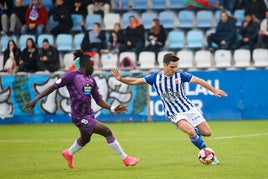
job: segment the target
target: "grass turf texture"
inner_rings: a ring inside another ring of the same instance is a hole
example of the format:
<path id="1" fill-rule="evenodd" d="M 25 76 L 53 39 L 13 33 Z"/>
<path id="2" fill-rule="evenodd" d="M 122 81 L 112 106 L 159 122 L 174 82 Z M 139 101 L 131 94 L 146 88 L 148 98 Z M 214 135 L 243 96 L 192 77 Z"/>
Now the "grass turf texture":
<path id="1" fill-rule="evenodd" d="M 79 134 L 78 130 L 71 124 L 16 125 L 0 125 L 0 178 L 5 179 L 20 178 L 24 179 L 35 178 L 65 178 L 108 178 L 122 179 L 131 178 L 150 178 L 154 179 L 175 178 L 268 178 L 268 120 L 258 120 L 256 121 L 208 121 L 213 131 L 213 136 L 204 139 L 208 146 L 214 149 L 221 163 L 215 166 L 202 164 L 197 160 L 198 149 L 193 146 L 185 134 L 178 130 L 170 122 L 140 123 L 108 123 L 107 125 L 111 128 L 121 145 L 128 154 L 139 158 L 140 162 L 135 167 L 125 167 L 119 158 L 106 143 L 104 138 L 97 135 L 93 135 L 91 142 L 84 148 L 75 155 L 75 169 L 69 169 L 65 160 L 61 155 L 62 150 L 69 147 Z"/>

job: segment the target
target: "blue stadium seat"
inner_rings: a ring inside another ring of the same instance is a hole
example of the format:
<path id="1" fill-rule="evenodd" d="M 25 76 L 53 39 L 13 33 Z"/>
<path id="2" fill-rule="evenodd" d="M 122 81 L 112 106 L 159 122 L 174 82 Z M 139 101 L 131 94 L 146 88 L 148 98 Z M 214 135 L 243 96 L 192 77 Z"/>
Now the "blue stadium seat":
<path id="1" fill-rule="evenodd" d="M 48 22 L 49 26 L 49 30 L 50 30 L 56 26 L 57 26 L 59 22 L 53 20 L 53 16 L 51 16 L 53 15 L 49 16 Z"/>
<path id="2" fill-rule="evenodd" d="M 141 20 L 143 25 L 145 29 L 150 29 L 151 27 L 152 20 L 155 18 L 157 18 L 157 14 L 155 12 L 149 11 L 145 11 L 147 12 L 143 12 L 141 15 Z"/>
<path id="3" fill-rule="evenodd" d="M 50 45 L 54 45 L 54 39 L 52 34 L 40 34 L 37 39 L 37 44 L 39 48 L 42 47 L 42 43 L 44 39 L 47 39 L 48 40 Z"/>
<path id="4" fill-rule="evenodd" d="M 71 17 L 72 17 L 73 25 L 72 29 L 69 31 L 74 32 L 80 32 L 82 31 L 82 27 L 81 25 L 84 20 L 83 19 L 83 15 L 79 14 L 72 14 Z"/>
<path id="5" fill-rule="evenodd" d="M 139 18 L 139 14 L 137 12 L 133 11 L 129 12 L 126 12 L 122 14 L 122 22 L 123 26 L 122 26 L 124 30 L 128 25 L 129 23 L 129 20 L 130 16 L 134 16 L 138 18 Z"/>
<path id="6" fill-rule="evenodd" d="M 212 11 L 208 10 L 201 10 L 197 11 L 197 16 L 196 14 L 197 20 L 197 27 L 200 28 L 211 28 L 213 25 L 213 15 Z"/>
<path id="7" fill-rule="evenodd" d="M 84 33 L 78 33 L 80 34 L 75 34 L 74 37 L 74 48 L 77 49 L 81 49 L 81 44 L 84 37 Z"/>
<path id="8" fill-rule="evenodd" d="M 35 42 L 36 42 L 36 38 L 35 35 L 26 34 L 22 34 L 21 36 L 20 34 L 19 41 L 19 45 L 21 50 L 25 49 L 26 47 L 26 42 L 28 38 L 32 38 L 34 41 Z"/>
<path id="9" fill-rule="evenodd" d="M 176 30 L 172 31 L 171 31 L 168 33 L 167 42 L 168 43 L 166 47 L 167 47 L 167 49 L 171 50 L 180 49 L 184 47 L 185 41 L 185 37 L 184 32 L 180 31 L 174 31 Z"/>
<path id="10" fill-rule="evenodd" d="M 17 41 L 17 39 L 15 35 L 10 36 L 4 35 L 1 37 L 0 43 L 1 47 L 1 52 L 2 52 L 6 49 L 8 45 L 8 41 L 11 40 L 13 40 L 18 46 Z"/>
<path id="11" fill-rule="evenodd" d="M 170 5 L 169 9 L 175 9 L 175 10 L 179 9 L 184 8 L 184 0 L 170 0 Z"/>
<path id="12" fill-rule="evenodd" d="M 73 38 L 71 34 L 59 34 L 58 36 L 57 34 L 56 41 L 56 45 L 58 50 L 61 51 L 71 51 L 72 49 Z"/>
<path id="13" fill-rule="evenodd" d="M 186 45 L 187 43 L 186 47 L 189 48 L 194 49 L 198 49 L 203 48 L 203 41 L 204 35 L 203 37 L 203 32 L 199 30 L 191 30 L 187 32 L 186 39 Z"/>
<path id="14" fill-rule="evenodd" d="M 159 14 L 159 19 L 160 23 L 164 26 L 162 27 L 170 29 L 174 28 L 175 24 L 174 26 L 175 13 L 172 11 L 168 11 L 169 10 L 165 11 L 161 11 Z"/>
<path id="15" fill-rule="evenodd" d="M 132 1 L 133 5 L 132 3 L 132 9 L 135 10 L 141 10 L 139 11 L 147 10 L 147 6 L 148 4 L 146 3 L 149 3 L 145 0 L 134 0 Z"/>
<path id="16" fill-rule="evenodd" d="M 124 11 L 129 9 L 129 0 L 115 0 L 115 7 L 116 8 L 112 9 L 118 11 L 116 10 L 120 11 L 123 10 Z M 119 3 L 121 3 L 121 7 L 120 9 Z"/>
<path id="17" fill-rule="evenodd" d="M 190 29 L 194 27 L 194 23 L 195 17 L 194 12 L 190 10 L 181 10 L 183 11 L 179 11 L 178 15 L 179 23 L 179 28 L 190 28 Z"/>
<path id="18" fill-rule="evenodd" d="M 244 16 L 245 18 L 244 13 L 245 15 L 245 10 L 243 9 L 237 9 L 236 11 L 235 9 L 234 16 L 235 17 L 237 21 L 236 22 L 236 26 L 239 27 L 241 26 L 243 21 L 244 21 Z"/>
<path id="19" fill-rule="evenodd" d="M 32 0 L 24 0 L 23 3 L 24 6 L 26 6 L 30 4 L 31 2 L 32 4 Z"/>
<path id="20" fill-rule="evenodd" d="M 52 0 L 43 0 L 42 2 L 43 6 L 47 9 L 47 11 L 51 10 L 53 8 L 53 4 Z"/>
<path id="21" fill-rule="evenodd" d="M 86 19 L 86 23 L 85 21 L 86 27 L 87 30 L 91 30 L 93 27 L 94 23 L 97 23 L 102 24 L 102 18 L 100 14 L 87 14 Z"/>
<path id="22" fill-rule="evenodd" d="M 155 10 L 161 10 L 166 9 L 166 0 L 151 0 L 152 4 L 152 9 Z"/>

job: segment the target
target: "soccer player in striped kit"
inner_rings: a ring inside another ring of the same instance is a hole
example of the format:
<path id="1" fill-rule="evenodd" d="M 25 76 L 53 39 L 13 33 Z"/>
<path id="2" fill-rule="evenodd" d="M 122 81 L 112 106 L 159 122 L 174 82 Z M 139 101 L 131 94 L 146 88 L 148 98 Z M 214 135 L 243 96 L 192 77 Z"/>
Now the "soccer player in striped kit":
<path id="1" fill-rule="evenodd" d="M 123 77 L 118 69 L 113 69 L 111 72 L 114 77 L 121 82 L 129 85 L 133 85 L 148 84 L 154 87 L 156 91 L 161 98 L 164 108 L 165 114 L 177 127 L 188 135 L 192 143 L 199 149 L 206 148 L 207 146 L 201 136 L 211 136 L 211 130 L 208 124 L 203 116 L 191 102 L 187 97 L 184 91 L 183 87 L 183 83 L 186 82 L 198 84 L 214 93 L 215 96 L 219 97 L 223 96 L 227 96 L 227 93 L 222 90 L 213 87 L 203 79 L 197 77 L 190 74 L 186 72 L 181 71 L 177 71 L 179 58 L 173 53 L 168 53 L 164 56 L 163 63 L 163 71 L 153 73 L 143 78 Z M 212 164 L 218 164 L 219 162 L 216 156 Z"/>
<path id="2" fill-rule="evenodd" d="M 97 104 L 103 108 L 110 110 L 113 113 L 121 113 L 127 110 L 127 108 L 121 104 L 117 106 L 112 106 L 106 103 L 102 98 L 103 97 L 99 92 L 97 84 L 95 80 L 92 75 L 94 68 L 94 62 L 91 57 L 85 54 L 81 50 L 74 52 L 74 59 L 80 61 L 80 69 L 76 71 L 72 72 L 67 72 L 63 77 L 59 79 L 52 85 L 47 88 L 42 92 L 35 98 L 29 102 L 25 104 L 24 108 L 33 108 L 37 101 L 43 97 L 48 95 L 57 89 L 66 86 L 70 95 L 71 113 L 72 121 L 76 127 L 80 130 L 80 137 L 76 139 L 69 149 L 63 150 L 62 155 L 66 160 L 70 168 L 74 168 L 74 159 L 73 155 L 85 146 L 90 140 L 93 133 L 99 134 L 106 138 L 107 143 L 122 160 L 126 166 L 132 166 L 138 163 L 139 160 L 126 154 L 108 127 L 95 119 L 93 111 L 91 107 L 91 100 L 95 100 Z"/>

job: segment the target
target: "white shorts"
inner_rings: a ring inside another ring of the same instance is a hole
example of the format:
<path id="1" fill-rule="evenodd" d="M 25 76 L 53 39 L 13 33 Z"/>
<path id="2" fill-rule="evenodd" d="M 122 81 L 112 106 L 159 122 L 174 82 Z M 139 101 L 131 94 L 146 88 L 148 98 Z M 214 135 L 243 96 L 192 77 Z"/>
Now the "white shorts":
<path id="1" fill-rule="evenodd" d="M 177 122 L 183 119 L 184 119 L 193 127 L 195 127 L 206 120 L 201 113 L 197 108 L 193 108 L 189 110 L 190 111 L 179 113 L 177 114 L 172 117 L 170 117 L 171 122 L 175 124 L 177 124 Z"/>

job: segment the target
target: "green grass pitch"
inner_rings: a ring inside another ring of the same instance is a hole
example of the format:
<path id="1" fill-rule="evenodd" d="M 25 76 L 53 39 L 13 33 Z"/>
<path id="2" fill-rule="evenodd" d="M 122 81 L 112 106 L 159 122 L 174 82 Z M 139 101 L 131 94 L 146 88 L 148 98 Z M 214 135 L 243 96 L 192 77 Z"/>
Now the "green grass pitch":
<path id="1" fill-rule="evenodd" d="M 78 130 L 71 124 L 53 124 L 31 125 L 0 125 L 0 179 L 7 179 L 17 178 L 22 179 L 47 179 L 51 178 L 56 179 L 78 178 L 107 179 L 124 179 L 128 178 L 147 179 L 204 178 L 231 178 L 235 179 L 244 178 L 255 179 L 268 178 L 268 120 L 257 120 L 253 121 L 208 121 L 213 131 L 213 135 L 209 138 L 205 138 L 207 145 L 215 151 L 221 164 L 215 166 L 211 165 L 203 165 L 197 160 L 198 149 L 194 147 L 188 139 L 186 135 L 177 129 L 171 123 L 167 122 L 131 123 L 107 123 L 127 154 L 140 158 L 140 162 L 135 167 L 128 167 L 124 166 L 120 159 L 107 145 L 104 138 L 97 135 L 93 135 L 91 142 L 84 148 L 75 155 L 75 169 L 69 169 L 65 160 L 61 155 L 62 150 L 69 147 L 79 134 Z"/>

